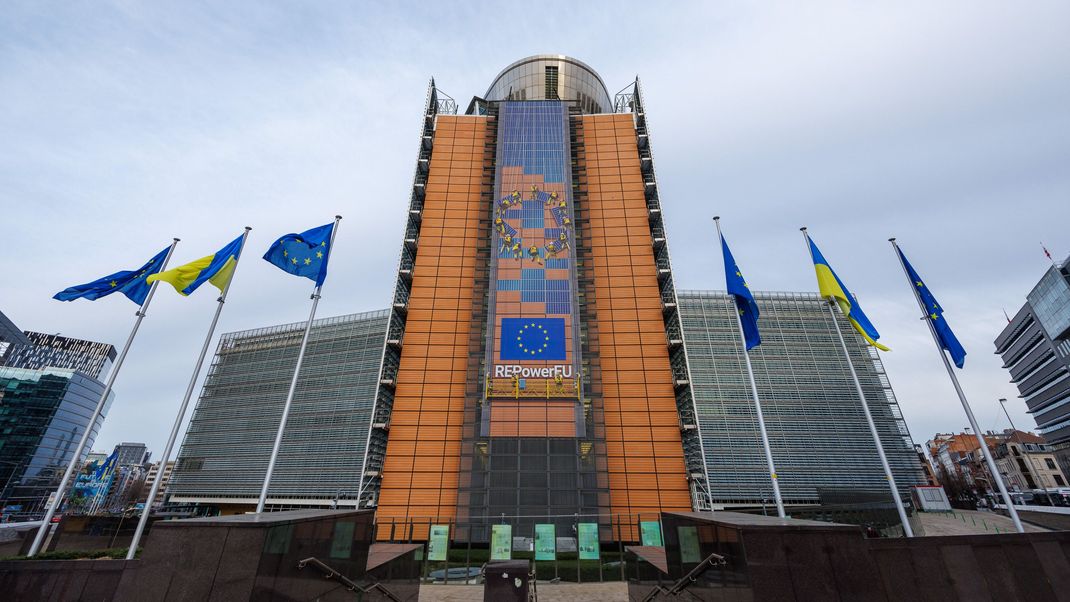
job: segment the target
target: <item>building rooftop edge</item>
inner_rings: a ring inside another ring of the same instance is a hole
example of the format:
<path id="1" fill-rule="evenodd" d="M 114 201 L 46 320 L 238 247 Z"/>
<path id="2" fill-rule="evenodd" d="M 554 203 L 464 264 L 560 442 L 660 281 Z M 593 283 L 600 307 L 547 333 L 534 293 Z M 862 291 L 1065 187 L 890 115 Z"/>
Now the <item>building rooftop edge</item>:
<path id="1" fill-rule="evenodd" d="M 579 59 L 563 54 L 538 54 L 525 57 L 513 62 L 504 68 L 494 77 L 484 93 L 484 98 L 488 98 L 495 85 L 501 77 L 511 70 L 526 63 L 541 60 L 560 60 L 572 63 L 585 69 L 591 73 L 597 78 L 609 100 L 612 101 L 612 97 L 601 75 L 592 67 Z"/>

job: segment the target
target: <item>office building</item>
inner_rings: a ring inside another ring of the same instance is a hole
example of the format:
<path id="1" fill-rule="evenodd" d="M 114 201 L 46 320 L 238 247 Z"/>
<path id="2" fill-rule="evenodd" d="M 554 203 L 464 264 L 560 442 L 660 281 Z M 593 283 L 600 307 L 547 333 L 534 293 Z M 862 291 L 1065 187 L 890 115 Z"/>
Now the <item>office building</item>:
<path id="1" fill-rule="evenodd" d="M 168 489 L 169 503 L 195 504 L 224 513 L 242 512 L 253 509 L 258 499 L 306 323 L 295 323 L 222 335 L 182 445 Z M 319 319 L 314 322 L 267 501 L 272 509 L 306 506 L 328 506 L 338 497 L 343 505 L 354 505 L 360 480 L 386 334 L 387 311 L 382 311 Z"/>
<path id="2" fill-rule="evenodd" d="M 637 541 L 636 523 L 665 511 L 758 505 L 771 495 L 743 374 L 730 304 L 724 293 L 676 293 L 642 89 L 637 79 L 613 96 L 593 68 L 567 56 L 539 55 L 508 65 L 461 115 L 456 102 L 431 82 L 421 120 L 416 164 L 391 306 L 385 311 L 318 324 L 301 379 L 297 397 L 268 500 L 274 508 L 324 504 L 329 499 L 376 509 L 382 537 L 401 528 L 408 538 L 425 538 L 429 523 L 463 525 L 467 536 L 486 543 L 490 524 L 507 520 L 528 534 L 535 522 L 553 524 L 565 534 L 577 520 L 624 525 L 608 537 Z M 818 504 L 824 491 L 850 489 L 887 496 L 887 486 L 832 329 L 844 330 L 903 493 L 925 479 L 879 358 L 864 347 L 841 317 L 832 318 L 815 294 L 761 294 L 766 342 L 755 355 L 786 492 L 792 504 Z M 168 494 L 169 502 L 213 507 L 224 512 L 248 511 L 256 501 L 300 337 L 301 324 L 224 335 L 179 456 Z M 353 355 L 326 352 L 327 339 Z"/>
<path id="3" fill-rule="evenodd" d="M 6 358 L 7 354 L 14 344 L 26 345 L 30 345 L 30 339 L 0 310 L 0 365 L 5 365 Z"/>
<path id="4" fill-rule="evenodd" d="M 30 343 L 13 345 L 5 359 L 5 366 L 35 370 L 46 368 L 58 368 L 75 370 L 94 379 L 103 380 L 116 356 L 116 352 L 113 346 L 109 344 L 42 333 L 26 331 L 25 335 Z"/>
<path id="5" fill-rule="evenodd" d="M 1022 399 L 1035 420 L 1038 434 L 1050 443 L 1063 473 L 1070 474 L 1070 257 L 1051 266 L 1027 296 L 1027 301 L 995 340 L 996 353 L 1000 355 Z"/>
<path id="6" fill-rule="evenodd" d="M 97 421 L 90 426 L 89 418 L 103 393 L 104 383 L 74 370 L 57 368 L 31 369 L 0 367 L 0 483 L 7 483 L 0 495 L 9 511 L 4 513 L 23 518 L 40 516 L 48 496 L 55 490 L 86 428 L 91 429 L 85 453 L 90 449 L 114 398 L 112 393 Z"/>
<path id="7" fill-rule="evenodd" d="M 154 499 L 151 505 L 153 507 L 157 507 L 163 504 L 176 461 L 172 460 L 166 463 L 160 486 Z M 148 498 L 152 486 L 160 469 L 160 461 L 150 464 L 145 477 L 144 484 L 139 496 L 139 501 L 148 504 Z"/>
<path id="8" fill-rule="evenodd" d="M 493 78 L 485 94 L 472 100 L 465 115 L 432 83 L 426 104 L 391 319 L 400 335 L 395 386 L 391 406 L 377 408 L 390 432 L 373 433 L 387 445 L 381 466 L 370 458 L 364 486 L 368 502 L 377 502 L 379 521 L 456 520 L 478 524 L 488 516 L 517 516 L 516 524 L 551 521 L 569 529 L 572 521 L 551 517 L 565 515 L 633 516 L 709 505 L 699 456 L 688 465 L 681 436 L 698 441 L 692 431 L 681 431 L 677 406 L 689 384 L 674 382 L 667 328 L 678 328 L 673 284 L 641 88 L 635 80 L 614 98 L 593 68 L 560 55 L 539 55 L 514 62 Z"/>
<path id="9" fill-rule="evenodd" d="M 119 467 L 133 465 L 145 465 L 149 460 L 151 454 L 144 443 L 138 443 L 124 442 L 115 446 L 113 452 L 116 456 L 115 466 Z"/>
<path id="10" fill-rule="evenodd" d="M 861 340 L 843 316 L 830 314 L 827 302 L 814 293 L 758 293 L 754 293 L 761 313 L 762 344 L 750 352 L 782 495 L 786 504 L 804 505 L 820 503 L 823 491 L 847 490 L 890 497 L 885 476 L 835 329 L 841 329 L 902 497 L 909 500 L 909 487 L 927 483 L 912 440 L 878 354 Z M 678 296 L 689 372 L 676 377 L 690 379 L 713 503 L 724 506 L 751 506 L 773 498 L 739 337 L 735 304 L 725 292 L 682 291 Z"/>
<path id="11" fill-rule="evenodd" d="M 0 484 L 0 500 L 9 511 L 4 514 L 22 518 L 40 516 L 50 493 L 54 491 L 85 429 L 89 427 L 91 431 L 83 456 L 88 455 L 114 397 L 112 393 L 95 423 L 89 426 L 89 418 L 105 388 L 101 381 L 116 356 L 114 348 L 109 344 L 20 330 L 4 315 L 0 313 Z"/>

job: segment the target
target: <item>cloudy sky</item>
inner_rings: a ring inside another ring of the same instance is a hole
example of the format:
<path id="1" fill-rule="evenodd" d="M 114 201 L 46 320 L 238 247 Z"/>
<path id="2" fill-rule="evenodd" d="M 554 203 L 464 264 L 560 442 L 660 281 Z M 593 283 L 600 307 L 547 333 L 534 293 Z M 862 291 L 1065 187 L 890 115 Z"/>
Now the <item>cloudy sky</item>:
<path id="1" fill-rule="evenodd" d="M 643 82 L 678 287 L 688 289 L 723 288 L 722 268 L 710 217 L 717 213 L 754 289 L 808 291 L 817 285 L 797 227 L 805 224 L 842 277 L 863 300 L 892 351 L 884 360 L 916 442 L 967 425 L 886 238 L 894 235 L 937 295 L 970 355 L 961 378 L 983 428 L 1005 428 L 996 398 L 1010 397 L 1018 426 L 1033 426 L 991 343 L 1048 265 L 1039 242 L 1063 257 L 1070 248 L 1070 5 L 1064 2 L 674 3 L 672 10 L 629 2 L 399 3 L 377 8 L 353 2 L 285 3 L 48 3 L 8 2 L 0 27 L 0 198 L 7 274 L 0 285 L 0 309 L 23 328 L 122 344 L 136 307 L 118 295 L 95 302 L 62 303 L 49 299 L 59 289 L 138 265 L 178 236 L 177 262 L 208 255 L 251 225 L 250 257 L 256 258 L 277 235 L 326 223 L 337 213 L 344 215 L 319 316 L 382 309 L 390 300 L 427 82 L 431 77 L 464 107 L 510 61 L 536 53 L 571 54 L 596 68 L 614 93 L 638 74 Z M 186 299 L 161 288 L 116 386 L 118 396 L 95 447 L 104 450 L 123 440 L 145 441 L 159 454 L 215 306 L 211 286 Z M 256 259 L 240 266 L 219 333 L 305 319 L 310 284 Z"/>

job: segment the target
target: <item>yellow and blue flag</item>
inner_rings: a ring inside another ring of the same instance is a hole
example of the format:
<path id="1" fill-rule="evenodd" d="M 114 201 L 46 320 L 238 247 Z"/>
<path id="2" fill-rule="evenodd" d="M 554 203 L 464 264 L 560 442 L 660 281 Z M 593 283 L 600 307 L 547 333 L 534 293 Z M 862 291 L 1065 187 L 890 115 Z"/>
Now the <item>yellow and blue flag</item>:
<path id="1" fill-rule="evenodd" d="M 911 281 L 916 289 L 920 299 L 926 310 L 928 319 L 932 325 L 942 348 L 947 351 L 958 368 L 963 369 L 966 352 L 951 329 L 943 315 L 942 308 L 916 271 L 899 248 L 895 246 Z"/>
<path id="2" fill-rule="evenodd" d="M 292 275 L 306 277 L 315 281 L 317 286 L 322 286 L 326 276 L 330 250 L 330 238 L 335 224 L 333 223 L 311 229 L 299 234 L 286 234 L 275 241 L 262 258 Z"/>
<path id="3" fill-rule="evenodd" d="M 818 282 L 820 295 L 824 298 L 833 298 L 837 303 L 851 324 L 869 344 L 883 351 L 889 351 L 889 348 L 876 341 L 881 337 L 862 309 L 858 301 L 832 269 L 808 234 L 806 235 L 815 268 Z"/>
<path id="4" fill-rule="evenodd" d="M 726 277 L 727 294 L 732 295 L 737 308 L 747 350 L 757 346 L 761 343 L 758 321 L 760 314 L 754 298 L 722 234 L 721 241 Z"/>
<path id="5" fill-rule="evenodd" d="M 62 301 L 71 301 L 82 298 L 92 301 L 116 292 L 121 292 L 132 301 L 139 305 L 143 305 L 151 286 L 146 282 L 147 278 L 161 269 L 171 246 L 167 246 L 138 270 L 116 272 L 92 282 L 70 287 L 56 294 L 53 298 Z"/>
<path id="6" fill-rule="evenodd" d="M 221 291 L 225 289 L 231 279 L 242 248 L 242 243 L 244 236 L 239 236 L 216 253 L 160 273 L 150 276 L 147 282 L 161 281 L 170 283 L 179 294 L 186 296 L 192 293 L 206 281 L 211 283 Z"/>

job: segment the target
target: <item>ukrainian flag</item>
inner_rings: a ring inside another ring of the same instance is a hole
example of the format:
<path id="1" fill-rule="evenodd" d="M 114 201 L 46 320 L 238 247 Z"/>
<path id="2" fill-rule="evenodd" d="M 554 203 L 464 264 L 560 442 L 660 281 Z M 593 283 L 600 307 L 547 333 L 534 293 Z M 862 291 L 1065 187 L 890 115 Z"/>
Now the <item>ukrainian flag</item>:
<path id="1" fill-rule="evenodd" d="M 240 236 L 219 251 L 213 254 L 181 266 L 151 276 L 146 280 L 150 283 L 158 280 L 170 283 L 180 295 L 187 296 L 193 292 L 206 281 L 211 283 L 221 291 L 225 289 L 231 278 L 242 248 L 243 236 Z"/>
<path id="2" fill-rule="evenodd" d="M 832 269 L 808 234 L 806 235 L 816 272 L 820 295 L 824 298 L 833 298 L 837 303 L 851 324 L 869 344 L 883 351 L 889 351 L 889 348 L 877 342 L 880 336 L 877 331 L 863 311 L 858 301 L 847 288 Z"/>

